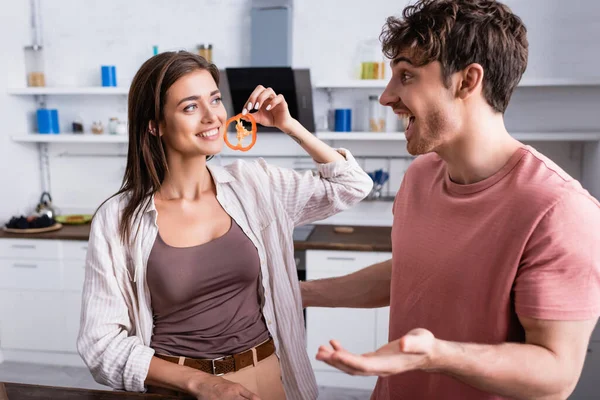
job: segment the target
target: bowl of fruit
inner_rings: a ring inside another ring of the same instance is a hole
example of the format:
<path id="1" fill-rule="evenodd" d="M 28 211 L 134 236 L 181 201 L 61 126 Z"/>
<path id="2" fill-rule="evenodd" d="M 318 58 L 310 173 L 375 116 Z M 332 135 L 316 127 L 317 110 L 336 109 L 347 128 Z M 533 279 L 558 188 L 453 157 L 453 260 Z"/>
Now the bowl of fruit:
<path id="1" fill-rule="evenodd" d="M 62 228 L 62 224 L 45 214 L 40 215 L 31 215 L 26 217 L 22 215 L 13 217 L 10 220 L 3 228 L 4 231 L 14 233 L 38 233 L 49 232 L 61 229 Z"/>

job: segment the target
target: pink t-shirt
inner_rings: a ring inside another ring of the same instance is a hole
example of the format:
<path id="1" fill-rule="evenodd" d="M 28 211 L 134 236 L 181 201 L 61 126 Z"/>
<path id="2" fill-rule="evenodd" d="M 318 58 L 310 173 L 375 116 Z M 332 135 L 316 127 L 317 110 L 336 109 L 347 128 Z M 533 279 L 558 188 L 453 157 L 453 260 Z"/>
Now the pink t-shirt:
<path id="1" fill-rule="evenodd" d="M 505 342 L 524 342 L 524 331 L 517 316 L 555 320 L 584 320 L 600 316 L 600 204 L 577 182 L 550 160 L 527 145 L 518 150 L 501 170 L 483 181 L 468 185 L 459 185 L 450 180 L 445 164 L 435 153 L 417 157 L 407 172 L 395 201 L 392 233 L 393 261 L 389 340 L 396 340 L 414 328 L 426 328 L 442 340 L 493 344 Z M 373 397 L 377 400 L 457 399 L 466 400 L 489 400 L 502 398 L 478 390 L 442 374 L 419 372 L 411 372 L 379 379 Z"/>

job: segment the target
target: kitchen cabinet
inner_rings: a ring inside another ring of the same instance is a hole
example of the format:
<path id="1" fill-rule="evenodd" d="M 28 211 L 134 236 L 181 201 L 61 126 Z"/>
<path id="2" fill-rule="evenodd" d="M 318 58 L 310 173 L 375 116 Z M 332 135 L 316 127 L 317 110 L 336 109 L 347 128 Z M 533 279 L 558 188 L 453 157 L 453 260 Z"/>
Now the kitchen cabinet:
<path id="1" fill-rule="evenodd" d="M 12 361 L 28 361 L 70 365 L 83 365 L 76 351 L 76 340 L 79 329 L 82 291 L 85 269 L 85 257 L 87 249 L 87 241 L 77 241 L 28 239 L 4 239 L 0 240 L 0 348 L 5 359 Z"/>
<path id="2" fill-rule="evenodd" d="M 573 393 L 569 398 L 571 400 L 596 400 L 600 398 L 600 383 L 599 379 L 600 369 L 600 342 L 596 342 L 592 341 L 588 347 L 588 352 L 586 356 L 584 367 L 579 381 Z"/>
<path id="3" fill-rule="evenodd" d="M 6 349 L 34 351 L 47 351 L 56 352 L 65 351 L 64 338 L 65 315 L 62 311 L 62 294 L 58 292 L 7 291 L 0 291 L 0 302 L 6 305 L 3 310 L 0 322 L 0 336 L 2 347 Z"/>
<path id="4" fill-rule="evenodd" d="M 389 315 L 389 307 L 374 309 L 322 308 L 308 308 L 306 312 L 307 338 L 307 350 L 319 385 L 364 389 L 374 389 L 377 377 L 364 377 L 350 376 L 323 363 L 314 359 L 320 345 L 327 345 L 330 339 L 336 339 L 347 349 L 355 353 L 361 353 L 370 352 L 387 342 L 387 338 Z M 392 253 L 384 252 L 366 252 L 310 250 L 306 252 L 306 280 L 312 280 L 345 275 L 359 270 L 370 265 L 390 259 Z"/>

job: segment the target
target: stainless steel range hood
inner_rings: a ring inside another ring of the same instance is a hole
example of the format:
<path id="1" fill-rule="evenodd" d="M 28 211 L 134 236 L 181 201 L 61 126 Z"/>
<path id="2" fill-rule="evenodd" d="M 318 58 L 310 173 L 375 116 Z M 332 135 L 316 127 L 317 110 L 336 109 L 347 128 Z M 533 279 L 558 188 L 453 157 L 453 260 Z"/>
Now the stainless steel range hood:
<path id="1" fill-rule="evenodd" d="M 309 69 L 295 69 L 291 68 L 292 50 L 292 16 L 293 8 L 292 0 L 253 0 L 251 15 L 251 63 L 250 67 L 228 68 L 221 72 L 221 82 L 220 87 L 228 113 L 234 115 L 241 112 L 249 96 L 256 86 L 260 84 L 284 95 L 289 106 L 290 114 L 305 126 L 309 131 L 314 132 L 315 128 L 312 97 L 312 87 Z M 260 127 L 259 131 L 266 132 L 270 131 L 275 132 L 275 128 Z"/>

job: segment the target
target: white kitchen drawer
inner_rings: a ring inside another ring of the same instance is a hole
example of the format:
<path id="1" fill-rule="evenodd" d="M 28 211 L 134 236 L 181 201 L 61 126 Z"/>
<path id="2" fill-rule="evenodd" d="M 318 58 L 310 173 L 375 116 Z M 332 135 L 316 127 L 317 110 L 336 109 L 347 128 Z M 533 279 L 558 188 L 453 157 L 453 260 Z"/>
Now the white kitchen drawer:
<path id="1" fill-rule="evenodd" d="M 363 376 L 352 376 L 338 370 L 332 370 L 324 371 L 316 370 L 315 375 L 318 386 L 331 387 L 335 387 L 347 389 L 356 389 L 372 391 L 376 387 L 377 377 L 375 376 L 371 376 L 367 377 Z M 361 398 L 367 398 L 360 396 L 354 396 L 348 395 L 348 398 L 356 399 Z M 342 397 L 333 396 L 334 399 L 341 399 Z"/>
<path id="2" fill-rule="evenodd" d="M 345 251 L 315 250 L 310 250 L 306 252 L 306 263 L 307 275 L 306 279 L 318 279 L 324 277 L 337 276 L 351 273 L 377 263 L 382 262 L 391 258 L 391 253 L 385 252 L 367 252 Z"/>
<path id="3" fill-rule="evenodd" d="M 84 280 L 85 274 L 85 260 L 65 260 L 63 263 L 63 284 L 62 286 L 64 290 L 73 291 L 82 291 L 83 287 Z"/>
<path id="4" fill-rule="evenodd" d="M 88 246 L 88 241 L 61 241 L 62 249 L 63 259 L 72 260 L 85 260 L 87 252 Z"/>
<path id="5" fill-rule="evenodd" d="M 42 260 L 46 259 L 55 260 L 60 258 L 59 241 L 55 240 L 27 239 L 0 239 L 0 258 L 9 259 L 16 259 L 25 260 L 38 259 Z"/>
<path id="6" fill-rule="evenodd" d="M 26 259 L 0 259 L 0 288 L 9 289 L 50 290 L 61 290 L 61 264 L 59 260 L 46 260 Z"/>
<path id="7" fill-rule="evenodd" d="M 381 347 L 389 342 L 389 319 L 390 307 L 383 307 L 375 309 L 376 313 L 376 323 L 375 327 L 376 343 L 376 349 Z"/>
<path id="8" fill-rule="evenodd" d="M 55 351 L 65 351 L 65 322 L 63 304 L 63 294 L 56 292 L 41 292 L 35 293 L 27 291 L 8 291 L 0 290 L 0 332 L 1 347 L 5 349 L 24 350 Z"/>
<path id="9" fill-rule="evenodd" d="M 66 322 L 65 327 L 65 331 L 63 345 L 64 350 L 70 352 L 77 352 L 76 346 L 76 342 L 80 326 L 80 320 L 82 296 L 81 292 L 77 293 L 71 292 L 73 293 L 65 293 L 63 298 L 64 304 L 63 308 L 65 313 L 65 318 Z"/>
<path id="10" fill-rule="evenodd" d="M 335 371 L 335 369 L 327 364 L 314 359 L 320 345 L 329 345 L 329 340 L 334 339 L 338 340 L 342 346 L 352 353 L 361 354 L 374 351 L 376 342 L 375 331 L 376 311 L 371 309 L 328 308 L 308 308 L 306 312 L 307 338 L 307 349 L 313 369 L 317 371 Z"/>

